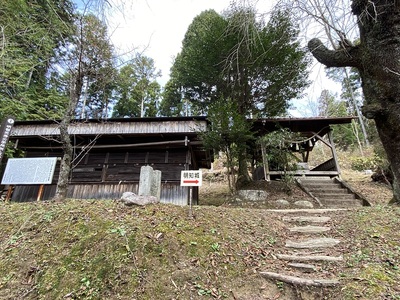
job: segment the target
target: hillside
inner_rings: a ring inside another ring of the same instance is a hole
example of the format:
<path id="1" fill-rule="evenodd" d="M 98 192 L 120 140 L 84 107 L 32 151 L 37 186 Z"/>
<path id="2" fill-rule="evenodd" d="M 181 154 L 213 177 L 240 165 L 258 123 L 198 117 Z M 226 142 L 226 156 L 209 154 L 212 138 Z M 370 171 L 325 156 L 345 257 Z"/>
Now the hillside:
<path id="1" fill-rule="evenodd" d="M 116 201 L 83 201 L 71 200 L 61 203 L 0 203 L 0 299 L 273 299 L 400 299 L 400 290 L 398 286 L 400 279 L 400 234 L 398 227 L 400 208 L 388 207 L 381 204 L 391 197 L 387 187 L 370 182 L 363 174 L 350 174 L 357 189 L 361 190 L 375 206 L 348 211 L 336 211 L 329 225 L 332 229 L 330 235 L 343 241 L 335 250 L 343 254 L 344 262 L 337 265 L 325 264 L 322 271 L 340 277 L 340 286 L 332 288 L 295 288 L 279 281 L 267 280 L 259 275 L 261 271 L 287 269 L 276 258 L 276 253 L 282 253 L 285 241 L 291 234 L 284 226 L 281 213 L 260 208 L 237 207 L 226 203 L 229 198 L 220 194 L 224 188 L 220 182 L 206 182 L 201 192 L 203 199 L 223 197 L 218 206 L 201 205 L 194 208 L 194 218 L 188 218 L 188 208 L 162 204 L 145 207 L 127 207 Z M 289 197 L 277 189 L 274 197 Z"/>

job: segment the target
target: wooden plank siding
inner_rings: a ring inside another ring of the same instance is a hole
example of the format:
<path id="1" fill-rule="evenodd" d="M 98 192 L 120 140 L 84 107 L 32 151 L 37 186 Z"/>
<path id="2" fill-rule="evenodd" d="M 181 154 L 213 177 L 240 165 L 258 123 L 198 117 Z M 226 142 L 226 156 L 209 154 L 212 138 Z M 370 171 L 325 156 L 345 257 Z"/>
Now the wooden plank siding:
<path id="1" fill-rule="evenodd" d="M 68 193 L 68 197 L 79 199 L 119 199 L 125 191 L 131 191 L 137 194 L 140 175 L 140 170 L 142 166 L 150 165 L 156 170 L 160 170 L 162 174 L 161 202 L 186 205 L 188 200 L 188 195 L 187 188 L 180 187 L 180 172 L 189 167 L 187 160 L 189 149 L 173 149 L 135 150 L 111 152 L 107 151 L 90 151 L 84 156 L 79 158 L 77 165 L 73 167 L 70 178 L 70 184 Z M 12 200 L 19 201 L 36 201 L 39 186 L 27 185 L 20 185 L 15 187 L 12 198 Z M 60 167 L 57 163 L 52 185 L 46 185 L 44 189 L 43 200 L 49 200 L 54 196 Z M 32 151 L 27 153 L 27 157 L 42 157 L 44 156 L 61 157 L 62 153 L 60 151 L 46 153 L 38 151 Z"/>
<path id="2" fill-rule="evenodd" d="M 207 130 L 208 120 L 204 117 L 171 117 L 169 118 L 137 118 L 98 120 L 75 120 L 68 127 L 74 151 L 73 166 L 70 175 L 68 197 L 80 199 L 115 199 L 120 198 L 123 192 L 130 191 L 137 193 L 140 176 L 140 170 L 142 166 L 151 166 L 162 173 L 161 179 L 162 183 L 161 198 L 162 202 L 184 205 L 188 204 L 188 192 L 187 188 L 180 187 L 180 174 L 182 170 L 205 168 L 211 168 L 212 155 L 204 148 L 199 133 Z M 50 120 L 41 121 L 16 121 L 9 138 L 24 152 L 26 157 L 63 157 L 62 146 L 58 141 L 59 135 L 58 123 Z M 33 201 L 37 200 L 38 186 L 20 185 L 15 187 L 11 200 L 22 201 Z M 43 200 L 50 199 L 54 196 L 60 167 L 58 162 L 51 185 L 45 185 Z M 198 192 L 194 192 L 194 202 L 197 203 Z"/>
<path id="3" fill-rule="evenodd" d="M 67 197 L 75 199 L 119 199 L 123 193 L 129 191 L 138 194 L 138 182 L 136 183 L 132 183 L 112 184 L 108 183 L 92 184 L 70 184 Z M 184 188 L 173 182 L 162 182 L 160 202 L 179 205 L 188 205 L 188 188 Z M 39 190 L 39 185 L 27 185 L 25 186 L 17 186 L 14 190 L 12 198 L 13 201 L 22 202 L 29 202 L 36 201 Z M 46 185 L 44 189 L 43 200 L 49 200 L 55 195 L 56 185 Z M 198 188 L 193 188 L 194 205 L 198 203 Z"/>
<path id="4" fill-rule="evenodd" d="M 167 122 L 153 121 L 149 122 L 136 120 L 131 122 L 98 122 L 100 123 L 87 122 L 89 123 L 81 122 L 72 123 L 68 128 L 68 132 L 72 135 L 115 135 L 138 134 L 144 135 L 153 134 L 175 134 L 196 133 L 205 131 L 207 125 L 205 121 L 189 120 L 179 121 L 165 121 Z M 21 137 L 26 136 L 58 136 L 60 135 L 58 124 L 51 123 L 36 125 L 36 124 L 21 126 L 15 126 L 12 132 L 12 135 Z"/>

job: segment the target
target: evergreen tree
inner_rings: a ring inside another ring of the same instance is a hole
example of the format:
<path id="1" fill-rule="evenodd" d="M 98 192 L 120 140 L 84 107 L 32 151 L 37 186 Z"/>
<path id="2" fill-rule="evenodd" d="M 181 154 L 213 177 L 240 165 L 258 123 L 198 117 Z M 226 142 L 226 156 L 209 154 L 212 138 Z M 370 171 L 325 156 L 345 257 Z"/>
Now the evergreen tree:
<path id="1" fill-rule="evenodd" d="M 20 120 L 56 118 L 60 116 L 60 109 L 54 109 L 64 107 L 67 99 L 59 94 L 49 83 L 57 51 L 66 44 L 73 31 L 73 4 L 67 0 L 38 1 L 40 0 L 25 1 L 3 0 L 0 9 L 0 22 L 2 30 L 0 37 L 0 119 L 8 115 L 13 115 Z"/>
<path id="2" fill-rule="evenodd" d="M 327 90 L 323 90 L 318 100 L 319 107 L 319 117 L 345 117 L 349 115 L 351 110 L 348 105 L 348 102 L 344 100 L 338 99 L 332 93 Z M 345 150 L 359 145 L 360 137 L 358 136 L 360 132 L 358 126 L 360 125 L 353 121 L 351 124 L 346 124 L 336 125 L 333 130 L 334 132 L 333 136 L 335 144 L 339 147 Z"/>
<path id="3" fill-rule="evenodd" d="M 154 60 L 139 53 L 132 61 L 120 69 L 117 81 L 117 101 L 113 113 L 113 117 L 152 117 L 157 116 L 159 108 L 159 102 L 161 90 L 160 86 L 156 80 L 162 74 L 154 67 Z"/>
<path id="4" fill-rule="evenodd" d="M 301 92 L 308 84 L 306 79 L 308 62 L 305 51 L 301 49 L 297 40 L 298 32 L 287 11 L 274 11 L 268 23 L 257 18 L 255 10 L 247 7 L 231 8 L 222 16 L 211 10 L 205 11 L 195 18 L 189 27 L 182 44 L 182 52 L 178 54 L 171 71 L 171 79 L 167 86 L 163 101 L 178 107 L 177 102 L 189 100 L 200 114 L 205 114 L 210 104 L 222 98 L 229 99 L 237 102 L 239 111 L 245 115 L 272 116 L 283 114 L 289 106 L 289 100 L 299 96 Z"/>

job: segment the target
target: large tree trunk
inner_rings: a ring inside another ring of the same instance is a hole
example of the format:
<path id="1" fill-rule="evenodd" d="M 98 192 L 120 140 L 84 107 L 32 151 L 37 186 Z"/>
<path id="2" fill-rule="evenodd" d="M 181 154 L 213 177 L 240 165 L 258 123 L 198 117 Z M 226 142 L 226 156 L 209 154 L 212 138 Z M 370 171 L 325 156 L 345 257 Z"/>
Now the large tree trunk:
<path id="1" fill-rule="evenodd" d="M 252 181 L 249 174 L 248 167 L 247 154 L 246 150 L 242 150 L 245 152 L 240 152 L 238 155 L 238 174 L 236 184 L 236 190 L 238 190 L 244 187 Z"/>
<path id="2" fill-rule="evenodd" d="M 400 2 L 396 1 L 370 0 L 352 0 L 352 11 L 357 16 L 360 34 L 360 44 L 356 46 L 349 45 L 345 48 L 336 50 L 329 50 L 317 39 L 313 39 L 307 44 L 317 60 L 328 67 L 343 67 L 347 66 L 356 67 L 360 72 L 365 100 L 363 111 L 364 116 L 375 120 L 378 132 L 394 174 L 393 194 L 395 203 L 400 204 L 400 154 L 400 34 Z"/>

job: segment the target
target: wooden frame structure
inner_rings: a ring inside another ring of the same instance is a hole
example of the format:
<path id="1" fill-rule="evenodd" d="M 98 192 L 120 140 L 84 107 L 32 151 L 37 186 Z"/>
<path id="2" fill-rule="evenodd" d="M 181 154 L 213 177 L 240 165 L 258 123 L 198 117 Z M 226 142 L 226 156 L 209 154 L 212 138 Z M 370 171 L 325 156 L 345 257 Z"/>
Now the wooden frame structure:
<path id="1" fill-rule="evenodd" d="M 197 170 L 201 168 L 210 169 L 214 154 L 204 149 L 200 133 L 207 130 L 208 122 L 206 117 L 175 117 L 173 118 L 135 118 L 100 120 L 76 120 L 68 127 L 74 149 L 73 169 L 70 175 L 68 197 L 79 199 L 117 199 L 126 191 L 138 192 L 139 175 L 141 166 L 148 165 L 162 172 L 161 202 L 183 205 L 188 204 L 189 192 L 187 188 L 180 186 L 180 171 L 185 170 Z M 305 139 L 297 145 L 293 145 L 293 150 L 302 149 L 302 161 L 307 163 L 311 152 L 317 142 L 322 142 L 331 149 L 332 158 L 310 170 L 297 170 L 294 175 L 317 176 L 340 176 L 340 169 L 331 133 L 332 125 L 352 123 L 353 117 L 343 117 L 341 118 L 294 118 L 262 119 L 252 120 L 255 136 L 262 136 L 280 128 L 287 128 L 294 132 L 300 133 Z M 58 140 L 59 136 L 58 122 L 48 120 L 46 121 L 19 121 L 15 122 L 10 138 L 17 148 L 24 151 L 26 157 L 62 157 L 62 147 Z M 35 201 L 40 193 L 42 200 L 50 199 L 54 196 L 60 166 L 57 165 L 52 184 L 42 187 L 31 185 L 20 185 L 14 187 L 11 199 L 17 201 Z M 259 149 L 252 154 L 259 161 L 263 161 L 263 167 L 256 169 L 253 175 L 255 180 L 264 178 L 268 180 L 272 177 L 279 177 L 284 173 L 280 170 L 274 170 L 268 165 L 266 149 Z M 198 200 L 198 188 L 194 188 L 193 193 L 194 205 Z"/>
<path id="2" fill-rule="evenodd" d="M 321 142 L 331 150 L 331 158 L 315 167 L 311 169 L 305 168 L 290 172 L 294 175 L 305 176 L 321 176 L 340 177 L 340 168 L 332 134 L 332 125 L 347 124 L 351 123 L 354 117 L 344 117 L 330 118 L 320 117 L 318 118 L 291 118 L 261 119 L 253 120 L 253 130 L 258 137 L 268 134 L 281 128 L 285 128 L 298 134 L 303 137 L 302 141 L 294 142 L 290 149 L 294 152 L 300 152 L 302 156 L 302 163 L 308 164 L 310 155 L 317 142 Z M 263 167 L 257 168 L 253 174 L 253 178 L 256 180 L 262 179 L 269 180 L 273 177 L 279 177 L 285 173 L 281 170 L 271 170 L 267 158 L 266 149 L 262 147 L 255 155 L 257 160 L 257 156 L 261 156 Z M 259 151 L 262 155 L 256 155 Z"/>
<path id="3" fill-rule="evenodd" d="M 79 199 L 117 199 L 126 191 L 137 193 L 141 166 L 148 165 L 162 172 L 161 202 L 187 205 L 189 196 L 188 189 L 180 186 L 180 170 L 196 170 L 200 168 L 210 168 L 213 156 L 209 151 L 205 150 L 199 135 L 207 129 L 208 122 L 205 117 L 177 117 L 175 118 L 136 118 L 97 120 L 76 120 L 68 127 L 74 149 L 73 167 L 69 181 L 68 197 Z M 26 157 L 62 157 L 62 147 L 58 140 L 59 136 L 58 123 L 54 121 L 20 121 L 15 123 L 10 139 L 20 149 L 24 151 Z M 57 165 L 52 184 L 45 186 L 43 190 L 39 191 L 40 186 L 28 185 L 20 185 L 14 187 L 12 199 L 18 201 L 34 201 L 40 191 L 44 200 L 51 199 L 54 195 L 59 172 L 59 165 Z M 198 191 L 196 187 L 193 191 L 193 201 L 198 201 Z"/>

